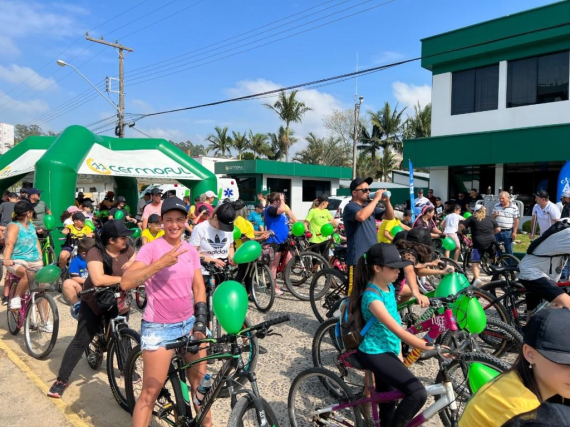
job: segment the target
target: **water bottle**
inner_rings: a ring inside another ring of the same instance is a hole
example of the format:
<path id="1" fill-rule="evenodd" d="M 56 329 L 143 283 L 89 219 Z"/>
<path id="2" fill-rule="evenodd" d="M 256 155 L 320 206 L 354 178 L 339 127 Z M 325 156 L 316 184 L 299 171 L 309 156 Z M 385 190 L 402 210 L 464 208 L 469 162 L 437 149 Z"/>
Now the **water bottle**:
<path id="1" fill-rule="evenodd" d="M 194 404 L 197 406 L 201 406 L 204 397 L 212 386 L 212 382 L 211 379 L 210 374 L 206 374 L 202 380 L 201 380 L 197 390 L 196 391 L 194 399 Z"/>

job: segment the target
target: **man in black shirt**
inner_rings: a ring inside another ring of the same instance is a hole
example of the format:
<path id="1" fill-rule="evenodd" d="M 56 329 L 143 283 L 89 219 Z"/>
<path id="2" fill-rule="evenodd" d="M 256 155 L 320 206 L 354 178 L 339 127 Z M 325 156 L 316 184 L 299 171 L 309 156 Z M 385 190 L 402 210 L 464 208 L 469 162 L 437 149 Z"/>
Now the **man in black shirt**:
<path id="1" fill-rule="evenodd" d="M 459 192 L 458 195 L 456 202 L 461 208 L 461 214 L 463 214 L 468 211 L 469 201 L 466 196 L 464 192 Z"/>
<path id="2" fill-rule="evenodd" d="M 471 189 L 470 192 L 470 196 L 466 199 L 468 199 L 468 211 L 473 212 L 475 206 L 477 201 L 482 200 L 483 200 L 482 196 L 478 194 L 477 189 Z"/>

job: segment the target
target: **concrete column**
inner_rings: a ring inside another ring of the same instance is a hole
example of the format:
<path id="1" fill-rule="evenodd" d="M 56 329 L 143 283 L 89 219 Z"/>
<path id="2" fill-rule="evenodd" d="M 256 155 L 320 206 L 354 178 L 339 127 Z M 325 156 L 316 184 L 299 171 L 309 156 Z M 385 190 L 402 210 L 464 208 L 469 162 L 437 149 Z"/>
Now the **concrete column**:
<path id="1" fill-rule="evenodd" d="M 499 75 L 498 98 L 498 110 L 504 110 L 508 107 L 506 105 L 507 95 L 507 75 L 508 65 L 507 61 L 501 61 L 499 64 Z"/>
<path id="2" fill-rule="evenodd" d="M 434 167 L 430 169 L 430 181 L 429 188 L 433 189 L 435 197 L 440 197 L 444 203 L 449 197 L 448 193 L 449 167 Z"/>
<path id="3" fill-rule="evenodd" d="M 505 189 L 504 186 L 504 164 L 496 164 L 495 169 L 495 186 L 493 189 L 493 194 L 498 194 L 499 188 Z M 484 194 L 486 193 L 486 189 L 482 189 L 481 193 Z"/>

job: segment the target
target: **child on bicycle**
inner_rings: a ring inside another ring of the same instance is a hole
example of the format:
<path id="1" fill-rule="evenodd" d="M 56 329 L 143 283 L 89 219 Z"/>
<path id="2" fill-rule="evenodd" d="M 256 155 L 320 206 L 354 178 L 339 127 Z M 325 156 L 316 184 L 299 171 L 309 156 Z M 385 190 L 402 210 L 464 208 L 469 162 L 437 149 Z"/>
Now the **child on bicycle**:
<path id="1" fill-rule="evenodd" d="M 365 335 L 357 350 L 358 359 L 366 369 L 373 372 L 377 392 L 386 392 L 396 390 L 403 392 L 405 396 L 397 407 L 395 401 L 379 404 L 381 425 L 395 427 L 405 426 L 423 406 L 427 399 L 427 393 L 423 385 L 402 362 L 401 343 L 403 341 L 410 346 L 424 350 L 433 349 L 432 345 L 403 329 L 398 311 L 393 282 L 397 279 L 400 269 L 412 264 L 409 260 L 403 262 L 395 245 L 380 243 L 372 246 L 359 260 L 355 271 L 354 288 L 349 307 L 352 313 L 359 303 L 365 323 L 374 316 L 376 320 Z"/>
<path id="2" fill-rule="evenodd" d="M 64 269 L 73 249 L 73 244 L 71 239 L 80 239 L 86 237 L 94 237 L 94 233 L 93 230 L 85 225 L 86 216 L 81 212 L 76 212 L 72 215 L 73 225 L 68 225 L 62 230 L 62 234 L 69 236 L 62 247 L 59 258 L 59 265 L 60 269 Z"/>
<path id="3" fill-rule="evenodd" d="M 95 239 L 88 237 L 81 239 L 78 243 L 78 254 L 71 262 L 69 268 L 69 274 L 70 278 L 64 281 L 62 292 L 70 303 L 70 308 L 71 316 L 77 321 L 80 305 L 79 294 L 83 289 L 83 284 L 88 276 L 88 272 L 86 259 L 87 253 L 91 248 L 95 246 Z"/>
<path id="4" fill-rule="evenodd" d="M 147 243 L 153 242 L 152 241 L 161 237 L 165 234 L 164 230 L 161 228 L 160 219 L 158 214 L 151 214 L 148 219 L 148 228 L 143 231 L 141 237 L 143 247 Z"/>

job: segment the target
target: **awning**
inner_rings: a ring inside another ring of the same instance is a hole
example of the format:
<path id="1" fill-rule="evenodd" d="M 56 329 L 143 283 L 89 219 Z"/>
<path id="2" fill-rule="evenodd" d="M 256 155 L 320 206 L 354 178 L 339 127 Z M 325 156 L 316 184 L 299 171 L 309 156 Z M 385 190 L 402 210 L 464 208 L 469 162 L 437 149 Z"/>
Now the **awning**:
<path id="1" fill-rule="evenodd" d="M 94 144 L 79 169 L 78 174 L 85 175 L 100 175 L 132 177 L 149 180 L 201 180 L 197 176 L 166 155 L 156 150 L 129 150 L 117 151 L 108 149 L 98 144 Z"/>
<path id="2" fill-rule="evenodd" d="M 35 149 L 29 150 L 5 167 L 0 171 L 0 179 L 4 179 L 12 177 L 29 173 L 34 171 L 36 162 L 43 156 L 46 150 Z"/>

